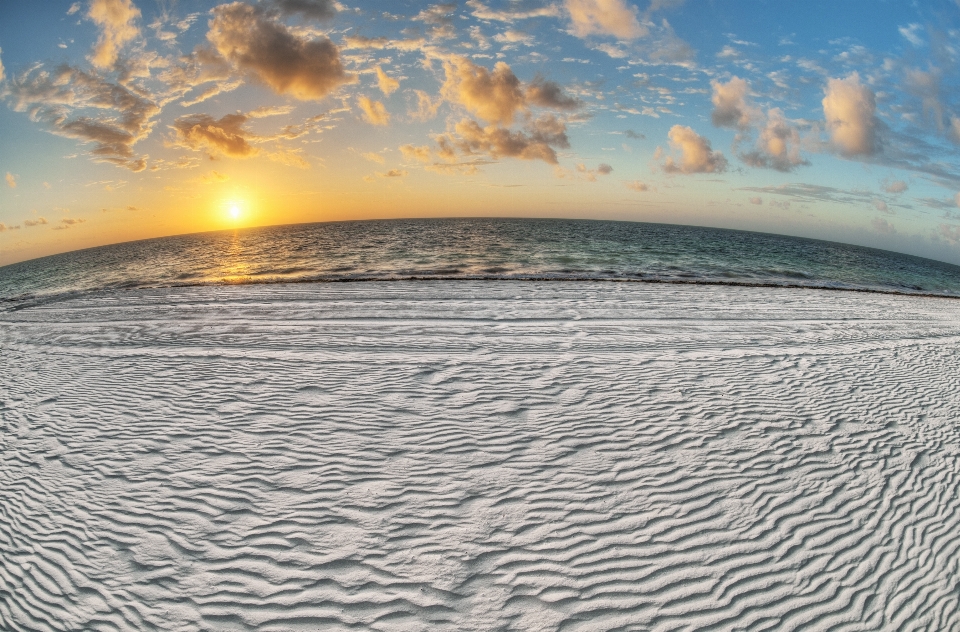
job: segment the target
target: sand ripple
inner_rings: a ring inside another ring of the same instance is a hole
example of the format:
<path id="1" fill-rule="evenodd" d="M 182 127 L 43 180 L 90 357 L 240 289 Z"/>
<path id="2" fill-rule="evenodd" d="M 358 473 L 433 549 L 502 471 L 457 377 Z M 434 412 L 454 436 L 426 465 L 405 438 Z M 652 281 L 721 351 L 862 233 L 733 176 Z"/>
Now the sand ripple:
<path id="1" fill-rule="evenodd" d="M 960 302 L 818 291 L 568 283 L 415 283 L 160 289 L 69 301 L 0 315 L 0 628 L 10 630 L 960 630 Z"/>

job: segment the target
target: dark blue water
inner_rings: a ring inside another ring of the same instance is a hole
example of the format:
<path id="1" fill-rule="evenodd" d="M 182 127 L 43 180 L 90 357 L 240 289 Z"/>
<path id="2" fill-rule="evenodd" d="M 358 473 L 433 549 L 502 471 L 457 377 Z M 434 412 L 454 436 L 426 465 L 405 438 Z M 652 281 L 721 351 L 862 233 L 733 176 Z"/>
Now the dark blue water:
<path id="1" fill-rule="evenodd" d="M 76 294 L 130 288 L 186 285 L 328 281 L 395 280 L 418 278 L 447 279 L 570 279 L 805 287 L 960 296 L 960 266 L 892 252 L 830 242 L 750 232 L 658 224 L 607 221 L 485 218 L 359 221 L 293 225 L 204 233 L 131 242 L 73 252 L 0 267 L 0 305 L 7 309 Z"/>

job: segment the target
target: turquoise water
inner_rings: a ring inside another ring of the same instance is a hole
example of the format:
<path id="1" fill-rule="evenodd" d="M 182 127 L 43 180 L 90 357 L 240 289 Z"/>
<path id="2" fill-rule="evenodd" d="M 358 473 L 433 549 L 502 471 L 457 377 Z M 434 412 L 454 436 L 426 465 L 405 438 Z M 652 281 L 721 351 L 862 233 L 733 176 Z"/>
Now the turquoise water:
<path id="1" fill-rule="evenodd" d="M 67 253 L 0 267 L 0 302 L 7 309 L 82 293 L 131 288 L 206 284 L 473 278 L 494 279 L 595 280 L 807 287 L 960 296 L 960 267 L 918 257 L 831 242 L 740 231 L 646 223 L 600 221 L 483 218 L 361 221 L 291 225 L 204 233 L 124 243 Z"/>

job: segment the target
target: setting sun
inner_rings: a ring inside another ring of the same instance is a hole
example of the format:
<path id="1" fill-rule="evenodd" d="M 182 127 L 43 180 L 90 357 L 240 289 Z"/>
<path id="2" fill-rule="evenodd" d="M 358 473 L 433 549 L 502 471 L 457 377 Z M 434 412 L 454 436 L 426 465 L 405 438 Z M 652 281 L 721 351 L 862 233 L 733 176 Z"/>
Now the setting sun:
<path id="1" fill-rule="evenodd" d="M 241 214 L 241 210 L 239 206 L 234 204 L 229 207 L 229 214 L 231 218 L 235 220 L 239 218 Z"/>

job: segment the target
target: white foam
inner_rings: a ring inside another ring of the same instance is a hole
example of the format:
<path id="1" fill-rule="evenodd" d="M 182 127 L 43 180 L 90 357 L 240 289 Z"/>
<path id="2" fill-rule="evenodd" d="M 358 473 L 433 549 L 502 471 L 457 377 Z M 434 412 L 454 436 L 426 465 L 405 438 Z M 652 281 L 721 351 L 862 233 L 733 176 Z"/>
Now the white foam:
<path id="1" fill-rule="evenodd" d="M 428 630 L 960 629 L 960 418 L 960 301 L 800 290 L 575 283 L 411 282 L 206 288 L 142 291 L 60 302 L 0 315 L 0 628 L 12 630 Z"/>

